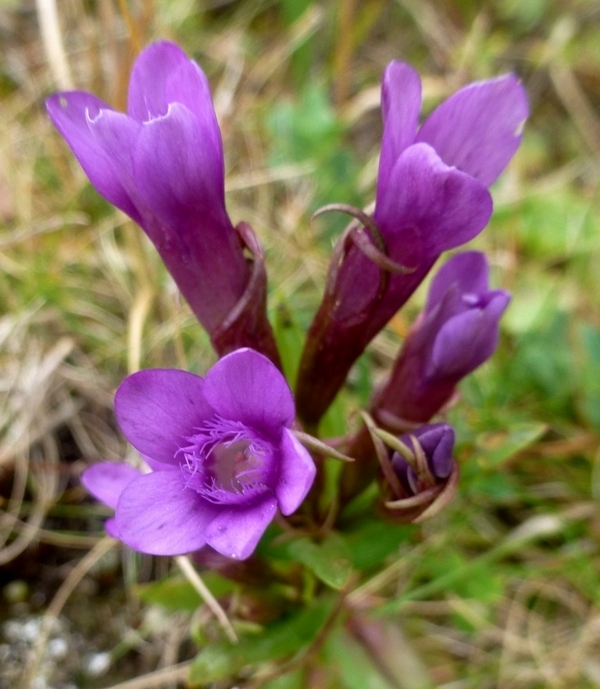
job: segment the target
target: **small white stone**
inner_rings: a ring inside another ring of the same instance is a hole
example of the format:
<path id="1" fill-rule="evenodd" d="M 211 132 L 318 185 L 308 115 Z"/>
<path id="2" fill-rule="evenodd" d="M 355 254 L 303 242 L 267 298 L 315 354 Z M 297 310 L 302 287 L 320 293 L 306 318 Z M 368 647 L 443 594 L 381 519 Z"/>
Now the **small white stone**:
<path id="1" fill-rule="evenodd" d="M 97 677 L 100 676 L 109 669 L 111 660 L 110 653 L 106 652 L 97 652 L 99 653 L 90 654 L 86 659 L 86 668 L 88 675 Z"/>
<path id="2" fill-rule="evenodd" d="M 38 676 L 34 678 L 32 683 L 31 684 L 32 689 L 49 689 L 46 679 L 42 676 L 38 675 Z"/>
<path id="3" fill-rule="evenodd" d="M 33 618 L 26 621 L 22 626 L 22 638 L 29 642 L 33 642 L 38 636 L 40 632 L 42 622 L 40 618 Z"/>
<path id="4" fill-rule="evenodd" d="M 67 656 L 68 652 L 68 645 L 66 640 L 62 638 L 55 638 L 50 640 L 47 644 L 46 649 L 49 656 L 56 660 L 63 660 Z"/>
<path id="5" fill-rule="evenodd" d="M 22 640 L 22 624 L 15 620 L 9 620 L 3 624 L 2 629 L 4 637 L 5 635 L 6 640 L 13 643 Z"/>

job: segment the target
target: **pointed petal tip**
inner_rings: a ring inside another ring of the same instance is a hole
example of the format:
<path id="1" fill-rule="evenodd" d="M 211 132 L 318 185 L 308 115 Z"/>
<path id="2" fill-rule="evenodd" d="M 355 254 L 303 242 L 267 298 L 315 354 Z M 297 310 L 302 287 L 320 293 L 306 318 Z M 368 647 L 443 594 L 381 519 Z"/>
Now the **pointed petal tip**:
<path id="1" fill-rule="evenodd" d="M 107 104 L 92 94 L 81 90 L 73 90 L 69 91 L 59 91 L 49 96 L 45 101 L 46 111 L 52 122 L 69 142 L 69 134 L 75 131 L 74 128 L 87 127 L 88 120 L 95 120 L 103 110 L 113 111 Z"/>
<path id="2" fill-rule="evenodd" d="M 398 83 L 401 81 L 417 81 L 420 87 L 421 80 L 419 74 L 409 63 L 398 60 L 391 60 L 386 66 L 384 70 L 382 80 L 384 85 L 388 84 L 392 81 Z"/>
<path id="3" fill-rule="evenodd" d="M 158 41 L 147 46 L 139 55 L 135 61 L 131 74 L 128 95 L 128 106 L 127 110 L 130 116 L 141 122 L 164 114 L 170 101 L 182 101 L 177 93 L 170 93 L 169 82 L 180 70 L 184 70 L 194 63 L 178 45 L 169 41 Z M 175 91 L 186 91 L 185 83 L 180 81 Z M 191 83 L 193 93 L 197 84 Z"/>
<path id="4" fill-rule="evenodd" d="M 421 107 L 421 82 L 419 74 L 407 63 L 392 60 L 387 66 L 383 74 L 381 90 L 381 105 L 384 127 L 379 165 L 378 186 L 387 179 L 395 162 L 405 149 L 412 144 L 417 132 L 419 115 Z"/>
<path id="5" fill-rule="evenodd" d="M 165 58 L 166 56 L 173 57 L 184 60 L 189 60 L 188 56 L 180 46 L 174 42 L 164 39 L 155 41 L 145 47 L 140 53 L 136 59 L 136 63 L 141 60 L 152 58 Z"/>
<path id="6" fill-rule="evenodd" d="M 498 77 L 469 84 L 455 93 L 437 107 L 424 122 L 415 140 L 431 144 L 446 163 L 455 166 L 471 175 L 488 187 L 496 180 L 520 145 L 524 122 L 530 113 L 526 91 L 516 75 L 508 74 Z"/>

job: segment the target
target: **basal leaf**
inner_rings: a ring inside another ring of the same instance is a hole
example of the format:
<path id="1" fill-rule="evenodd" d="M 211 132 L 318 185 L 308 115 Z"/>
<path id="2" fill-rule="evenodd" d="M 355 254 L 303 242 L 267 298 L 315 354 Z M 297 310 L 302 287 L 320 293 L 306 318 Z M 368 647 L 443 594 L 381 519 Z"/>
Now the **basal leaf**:
<path id="1" fill-rule="evenodd" d="M 412 526 L 396 526 L 380 521 L 363 521 L 358 529 L 344 534 L 351 561 L 355 568 L 363 571 L 377 566 L 387 557 L 398 550 L 400 544 L 406 540 L 412 532 Z"/>
<path id="2" fill-rule="evenodd" d="M 309 568 L 322 582 L 335 589 L 341 589 L 347 582 L 352 570 L 350 559 L 350 554 L 343 539 L 338 534 L 330 534 L 325 540 L 319 543 L 315 543 L 307 538 L 300 538 L 290 542 L 289 551 L 294 558 Z"/>
<path id="3" fill-rule="evenodd" d="M 244 637 L 236 644 L 224 641 L 206 646 L 196 657 L 191 666 L 189 681 L 191 687 L 199 687 L 205 684 L 234 676 L 243 669 L 297 654 L 311 643 L 331 613 L 335 604 L 334 597 L 316 600 L 311 607 L 297 611 L 286 619 L 268 626 L 258 635 Z"/>
<path id="4" fill-rule="evenodd" d="M 171 610 L 194 612 L 203 602 L 199 594 L 187 580 L 179 576 L 173 576 L 148 584 L 136 586 L 136 592 L 139 598 L 144 602 L 161 606 Z M 207 572 L 202 575 L 202 579 L 213 594 L 218 597 L 228 594 L 233 590 L 234 584 L 213 572 Z"/>
<path id="5" fill-rule="evenodd" d="M 367 651 L 350 635 L 341 628 L 327 640 L 324 652 L 326 658 L 327 666 L 340 678 L 343 689 L 394 689 L 393 685 L 388 682 L 378 670 Z"/>

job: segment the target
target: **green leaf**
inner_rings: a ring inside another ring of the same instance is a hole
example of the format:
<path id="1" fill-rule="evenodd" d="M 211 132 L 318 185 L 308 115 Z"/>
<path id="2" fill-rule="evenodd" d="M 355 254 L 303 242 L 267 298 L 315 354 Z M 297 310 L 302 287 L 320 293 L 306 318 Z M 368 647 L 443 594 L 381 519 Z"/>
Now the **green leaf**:
<path id="1" fill-rule="evenodd" d="M 480 454 L 477 459 L 479 465 L 487 469 L 499 467 L 517 453 L 528 447 L 538 440 L 547 431 L 547 425 L 539 422 L 517 423 L 505 431 L 483 434 L 478 439 L 477 443 Z"/>
<path id="2" fill-rule="evenodd" d="M 456 591 L 456 587 L 492 568 L 498 574 L 497 564 L 504 558 L 511 557 L 530 547 L 533 542 L 562 533 L 568 524 L 566 520 L 547 514 L 531 517 L 510 532 L 501 542 L 477 557 L 466 558 L 459 553 L 445 550 L 442 558 L 438 557 L 432 568 L 439 571 L 439 576 L 400 595 L 396 600 L 385 603 L 376 609 L 375 615 L 395 615 L 407 601 L 421 600 L 431 600 L 433 596 L 451 591 Z M 492 598 L 498 596 L 502 580 L 500 574 L 492 594 Z"/>
<path id="3" fill-rule="evenodd" d="M 539 269 L 534 269 L 519 277 L 519 281 L 513 290 L 513 298 L 509 308 L 502 319 L 502 328 L 515 335 L 535 332 L 552 321 L 562 292 L 560 283 L 554 277 Z"/>
<path id="4" fill-rule="evenodd" d="M 347 582 L 352 570 L 349 552 L 344 541 L 338 534 L 332 533 L 323 541 L 317 544 L 306 538 L 295 539 L 289 543 L 289 551 L 292 556 L 311 570 L 319 579 L 332 588 L 340 590 Z"/>
<path id="5" fill-rule="evenodd" d="M 595 250 L 598 231 L 597 204 L 590 204 L 589 200 L 582 198 L 566 186 L 549 194 L 535 194 L 523 199 L 517 213 L 512 209 L 514 222 L 518 223 L 518 238 L 523 250 L 531 255 L 537 262 L 558 257 L 562 260 L 580 255 L 590 250 Z M 508 213 L 507 209 L 497 214 L 496 221 Z M 539 232 L 541 227 L 545 228 L 543 232 Z"/>
<path id="6" fill-rule="evenodd" d="M 272 320 L 274 333 L 281 357 L 284 374 L 291 388 L 295 387 L 298 368 L 305 337 L 305 333 L 296 322 L 290 309 L 286 303 L 280 302 L 276 307 Z"/>
<path id="7" fill-rule="evenodd" d="M 189 680 L 191 687 L 199 687 L 207 683 L 235 676 L 244 668 L 294 655 L 308 646 L 313 640 L 332 612 L 336 602 L 334 597 L 317 599 L 310 608 L 302 609 L 283 621 L 270 625 L 259 635 L 251 637 L 243 637 L 237 645 L 224 641 L 206 646 L 196 657 L 191 666 Z"/>
<path id="8" fill-rule="evenodd" d="M 593 426 L 600 428 L 600 331 L 587 324 L 583 324 L 578 328 L 579 344 L 581 350 L 575 358 L 577 369 L 578 386 L 581 392 L 579 397 L 581 401 L 582 411 Z"/>
<path id="9" fill-rule="evenodd" d="M 380 673 L 375 666 L 371 657 L 364 648 L 356 639 L 340 628 L 328 640 L 324 649 L 324 653 L 327 667 L 336 672 L 341 680 L 341 686 L 345 689 L 395 689 Z"/>
<path id="10" fill-rule="evenodd" d="M 338 395 L 330 407 L 328 408 L 319 425 L 319 436 L 325 438 L 330 438 L 342 436 L 347 432 L 347 416 L 348 418 L 344 395 Z"/>
<path id="11" fill-rule="evenodd" d="M 407 540 L 413 532 L 413 527 L 391 525 L 385 522 L 372 520 L 364 522 L 356 530 L 344 533 L 347 546 L 351 561 L 356 569 L 365 570 L 373 568 L 380 564 L 386 557 L 398 551 L 400 544 Z"/>
<path id="12" fill-rule="evenodd" d="M 261 684 L 261 689 L 304 689 L 305 685 L 305 677 L 302 669 L 298 669 L 291 672 L 286 673 L 272 680 Z"/>
<path id="13" fill-rule="evenodd" d="M 201 596 L 187 580 L 179 576 L 174 576 L 149 584 L 138 585 L 135 590 L 139 598 L 144 602 L 161 606 L 171 610 L 194 612 L 203 602 Z M 206 572 L 201 576 L 204 582 L 215 597 L 226 595 L 234 590 L 234 584 L 226 579 L 213 572 Z"/>
<path id="14" fill-rule="evenodd" d="M 513 475 L 502 472 L 481 472 L 475 463 L 468 462 L 464 464 L 464 469 L 461 473 L 461 493 L 476 500 L 492 501 L 498 505 L 509 503 L 519 499 L 522 493 L 523 487 Z"/>
<path id="15" fill-rule="evenodd" d="M 314 41 L 309 38 L 296 47 L 290 57 L 296 84 L 299 86 L 308 78 L 311 65 L 314 61 L 315 56 Z M 310 6 L 313 0 L 280 0 L 279 4 L 286 27 L 291 27 L 295 24 L 301 24 L 303 21 L 302 16 Z"/>

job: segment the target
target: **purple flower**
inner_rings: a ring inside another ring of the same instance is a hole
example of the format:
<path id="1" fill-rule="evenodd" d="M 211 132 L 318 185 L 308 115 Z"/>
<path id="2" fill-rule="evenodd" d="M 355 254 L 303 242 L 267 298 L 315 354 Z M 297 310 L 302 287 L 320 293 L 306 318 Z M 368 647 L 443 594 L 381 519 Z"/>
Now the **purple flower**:
<path id="1" fill-rule="evenodd" d="M 380 421 L 387 426 L 386 419 L 400 419 L 415 423 L 425 423 L 447 403 L 454 393 L 458 382 L 488 359 L 497 347 L 499 332 L 499 321 L 511 298 L 505 290 L 490 290 L 488 286 L 488 266 L 484 254 L 477 252 L 466 252 L 455 256 L 444 264 L 431 283 L 425 308 L 416 321 L 405 341 L 390 378 L 377 399 L 374 412 Z"/>
<path id="2" fill-rule="evenodd" d="M 520 146 L 523 125 L 529 114 L 527 95 L 518 78 L 512 74 L 470 84 L 458 91 L 434 110 L 419 128 L 421 104 L 421 82 L 418 74 L 409 64 L 393 61 L 385 69 L 382 86 L 382 108 L 384 127 L 379 172 L 379 185 L 386 184 L 400 155 L 414 143 L 423 143 L 431 146 L 446 165 L 453 166 L 475 178 L 488 188 L 497 178 Z"/>
<path id="3" fill-rule="evenodd" d="M 97 498 L 115 509 L 115 517 L 105 524 L 109 533 L 137 551 L 158 555 L 176 555 L 194 551 L 207 544 L 229 558 L 244 559 L 251 554 L 278 509 L 286 516 L 295 511 L 307 494 L 315 475 L 314 461 L 291 431 L 295 413 L 293 397 L 284 377 L 267 358 L 250 349 L 241 349 L 222 358 L 203 378 L 184 371 L 167 369 L 153 369 L 141 371 L 126 378 L 117 391 L 115 402 L 117 420 L 125 436 L 146 460 L 152 471 L 143 475 L 124 463 L 103 462 L 92 466 L 83 475 L 83 484 Z"/>
<path id="4" fill-rule="evenodd" d="M 52 121 L 69 145 L 92 183 L 101 195 L 126 213 L 145 230 L 199 321 L 208 331 L 218 352 L 222 354 L 244 344 L 253 345 L 276 359 L 271 331 L 264 312 L 266 278 L 255 240 L 248 241 L 248 227 L 243 237 L 234 228 L 226 212 L 224 196 L 224 167 L 221 137 L 206 77 L 198 65 L 187 57 L 179 47 L 169 42 L 158 42 L 146 48 L 136 60 L 130 80 L 127 114 L 117 112 L 91 94 L 79 91 L 57 93 L 47 100 L 47 111 Z M 240 317 L 240 302 L 251 284 L 252 266 L 245 258 L 242 244 L 245 240 L 255 255 L 254 268 L 259 270 L 261 280 L 252 281 L 253 294 L 248 295 Z M 243 321 L 242 334 L 239 327 L 228 334 L 222 331 L 230 327 L 233 316 Z"/>
<path id="5" fill-rule="evenodd" d="M 435 515 L 452 499 L 458 484 L 458 466 L 453 457 L 455 437 L 454 429 L 448 424 L 441 423 L 421 426 L 411 432 L 398 437 L 399 442 L 405 449 L 402 453 L 394 451 L 390 459 L 382 458 L 389 463 L 383 467 L 382 485 L 383 489 L 383 501 L 379 508 L 389 517 L 398 522 L 421 522 Z"/>
<path id="6" fill-rule="evenodd" d="M 313 322 L 301 363 L 296 400 L 300 417 L 307 423 L 316 423 L 334 398 L 352 365 L 368 343 L 406 301 L 427 274 L 441 253 L 469 241 L 483 229 L 492 212 L 492 201 L 487 189 L 510 160 L 521 140 L 521 130 L 528 113 L 527 97 L 519 81 L 512 75 L 472 84 L 460 90 L 437 108 L 419 129 L 418 121 L 421 104 L 421 89 L 419 75 L 407 64 L 392 62 L 385 71 L 382 87 L 382 107 L 384 126 L 373 226 L 360 231 L 357 226 L 345 236 L 331 263 L 327 291 Z M 366 232 L 373 245 L 368 258 L 357 239 L 362 235 L 363 245 Z M 389 259 L 396 264 L 413 270 L 402 275 L 389 271 Z"/>

